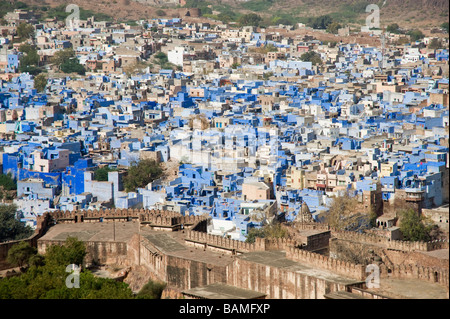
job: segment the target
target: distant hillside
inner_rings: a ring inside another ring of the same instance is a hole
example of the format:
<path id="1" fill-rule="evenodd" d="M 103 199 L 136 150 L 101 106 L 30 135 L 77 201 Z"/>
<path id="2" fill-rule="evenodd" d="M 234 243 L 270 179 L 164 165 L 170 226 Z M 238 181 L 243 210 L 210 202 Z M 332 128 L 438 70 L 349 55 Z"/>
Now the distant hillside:
<path id="1" fill-rule="evenodd" d="M 350 23 L 354 23 L 363 24 L 366 18 L 370 14 L 365 12 L 366 6 L 370 4 L 375 4 L 379 6 L 380 10 L 380 23 L 382 27 L 392 23 L 397 23 L 401 26 L 408 28 L 419 26 L 426 27 L 437 26 L 449 20 L 449 4 L 448 0 L 246 0 L 211 0 L 208 2 L 220 3 L 244 10 L 252 11 L 262 15 L 284 15 L 302 18 L 315 17 L 327 14 L 339 21 Z"/>
<path id="2" fill-rule="evenodd" d="M 331 16 L 333 20 L 343 24 L 356 25 L 363 25 L 369 13 L 364 12 L 368 4 L 377 4 L 380 9 L 380 23 L 382 28 L 396 22 L 401 28 L 427 28 L 439 26 L 444 22 L 448 22 L 449 16 L 449 5 L 448 0 L 19 0 L 29 6 L 48 7 L 55 7 L 59 5 L 77 4 L 84 9 L 109 15 L 115 20 L 129 21 L 157 17 L 183 17 L 186 11 L 186 7 L 193 7 L 200 8 L 204 16 L 224 21 L 237 21 L 242 14 L 255 13 L 261 16 L 266 25 L 278 23 L 291 24 L 302 22 L 307 22 L 309 18 L 327 15 Z"/>

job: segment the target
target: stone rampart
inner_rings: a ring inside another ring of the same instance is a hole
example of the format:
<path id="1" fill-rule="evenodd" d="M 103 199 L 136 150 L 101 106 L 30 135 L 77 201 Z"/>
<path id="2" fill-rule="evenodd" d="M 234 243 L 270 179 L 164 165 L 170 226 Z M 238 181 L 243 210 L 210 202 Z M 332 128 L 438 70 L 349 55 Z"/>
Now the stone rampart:
<path id="1" fill-rule="evenodd" d="M 11 267 L 6 261 L 9 249 L 13 246 L 23 241 L 27 242 L 33 247 L 37 247 L 37 241 L 45 232 L 49 224 L 50 218 L 49 214 L 46 213 L 41 216 L 37 216 L 37 226 L 32 236 L 28 238 L 23 240 L 11 241 L 0 243 L 0 270 L 7 269 Z"/>
<path id="2" fill-rule="evenodd" d="M 372 234 L 363 234 L 350 231 L 344 231 L 335 229 L 325 224 L 317 223 L 300 223 L 296 225 L 297 229 L 326 230 L 331 230 L 332 237 L 361 243 L 381 245 L 385 248 L 406 251 L 430 251 L 440 249 L 449 249 L 449 240 L 444 240 L 425 242 L 422 241 L 414 242 L 395 240 L 391 240 L 385 237 Z"/>
<path id="3" fill-rule="evenodd" d="M 364 280 L 366 276 L 365 272 L 365 268 L 363 265 L 353 264 L 349 262 L 346 262 L 331 258 L 326 256 L 296 248 L 288 248 L 286 251 L 286 258 L 311 266 L 324 269 L 343 276 L 352 278 L 356 280 Z"/>
<path id="4" fill-rule="evenodd" d="M 69 211 L 57 211 L 49 213 L 55 222 L 60 223 L 100 222 L 124 221 L 137 220 L 142 224 L 147 225 L 166 227 L 170 227 L 181 226 L 177 228 L 177 231 L 182 225 L 185 227 L 190 227 L 209 217 L 207 216 L 184 216 L 178 213 L 171 211 L 155 210 L 133 209 L 105 209 L 101 210 L 91 210 Z"/>
<path id="5" fill-rule="evenodd" d="M 127 255 L 127 242 L 100 241 L 84 241 L 87 253 L 85 258 L 85 262 L 87 266 L 93 264 L 122 264 Z M 47 240 L 43 241 L 38 241 L 38 254 L 45 254 L 49 247 L 55 245 L 63 245 L 65 241 L 53 240 Z"/>
<path id="6" fill-rule="evenodd" d="M 265 250 L 264 241 L 258 240 L 254 243 L 248 243 L 219 236 L 196 231 L 189 230 L 185 232 L 185 243 L 198 246 L 202 246 L 206 248 L 209 246 L 213 248 L 220 248 L 231 253 L 241 252 L 247 252 L 261 250 Z"/>
<path id="7" fill-rule="evenodd" d="M 440 284 L 449 287 L 449 269 L 444 269 L 431 267 L 427 267 L 408 264 L 406 265 L 391 265 L 387 266 L 383 264 L 380 267 L 380 278 L 390 278 L 413 279 L 417 279 L 421 280 Z"/>
<path id="8" fill-rule="evenodd" d="M 254 243 L 248 243 L 220 236 L 208 234 L 203 232 L 190 230 L 185 232 L 185 242 L 188 244 L 194 245 L 198 247 L 202 247 L 217 250 L 226 251 L 230 253 L 239 253 L 255 251 L 276 250 L 285 250 L 290 247 L 296 247 L 300 244 L 297 241 L 283 238 L 270 239 L 256 238 Z"/>

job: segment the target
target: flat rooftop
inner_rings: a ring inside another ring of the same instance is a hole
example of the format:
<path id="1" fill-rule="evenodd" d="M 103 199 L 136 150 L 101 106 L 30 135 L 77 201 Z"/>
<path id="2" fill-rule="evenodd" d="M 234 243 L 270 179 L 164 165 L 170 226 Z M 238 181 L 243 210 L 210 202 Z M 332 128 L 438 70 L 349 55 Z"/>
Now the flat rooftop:
<path id="1" fill-rule="evenodd" d="M 127 242 L 131 239 L 133 235 L 139 233 L 137 221 L 128 221 L 130 222 L 77 223 L 57 224 L 51 227 L 44 236 L 42 236 L 38 241 L 64 241 L 69 237 L 75 237 L 82 241 L 114 241 L 114 235 L 117 242 Z M 202 262 L 213 265 L 220 266 L 225 266 L 233 262 L 235 257 L 229 254 L 211 251 L 189 245 L 185 245 L 182 232 L 177 232 L 155 231 L 145 226 L 141 226 L 140 232 L 143 238 L 151 244 L 158 250 L 163 253 L 170 256 Z M 151 250 L 154 249 L 147 244 L 147 248 Z"/>
<path id="2" fill-rule="evenodd" d="M 64 241 L 69 237 L 75 237 L 82 241 L 113 241 L 122 242 L 127 242 L 136 233 L 138 233 L 138 221 L 130 221 L 128 222 L 120 222 L 86 223 L 77 223 L 57 224 L 51 227 L 50 228 L 45 235 L 40 238 L 39 241 L 45 240 L 58 241 Z"/>
<path id="3" fill-rule="evenodd" d="M 235 257 L 229 254 L 225 253 L 216 252 L 188 245 L 185 244 L 183 232 L 166 232 L 156 231 L 146 228 L 141 228 L 141 235 L 158 250 L 169 256 L 196 261 L 218 266 L 222 266 L 224 267 L 232 263 Z"/>
<path id="4" fill-rule="evenodd" d="M 448 299 L 448 294 L 447 289 L 445 286 L 434 283 L 423 281 L 416 279 L 402 279 L 380 278 L 380 288 L 371 288 L 365 290 L 394 299 Z"/>
<path id="5" fill-rule="evenodd" d="M 270 266 L 279 268 L 294 272 L 299 273 L 305 274 L 306 276 L 310 276 L 323 279 L 327 281 L 333 282 L 346 285 L 354 284 L 360 282 L 360 281 L 339 275 L 338 275 L 327 270 L 320 269 L 318 268 L 314 268 L 286 258 L 286 253 L 283 251 L 263 251 L 259 252 L 253 252 L 242 254 L 238 258 L 252 262 Z"/>
<path id="6" fill-rule="evenodd" d="M 256 299 L 265 298 L 266 295 L 262 293 L 250 290 L 235 287 L 220 283 L 214 283 L 209 285 L 195 288 L 181 292 L 185 295 L 198 298 L 205 299 Z"/>
<path id="7" fill-rule="evenodd" d="M 297 235 L 306 237 L 321 234 L 328 232 L 331 232 L 328 230 L 324 230 L 306 229 L 302 229 L 297 231 Z"/>
<path id="8" fill-rule="evenodd" d="M 362 296 L 348 292 L 344 291 L 338 291 L 336 292 L 335 292 L 323 295 L 328 299 L 369 299 Z"/>
<path id="9" fill-rule="evenodd" d="M 420 253 L 439 259 L 446 261 L 445 260 L 449 261 L 449 249 L 437 249 L 439 250 L 427 251 L 428 252 L 421 251 Z"/>

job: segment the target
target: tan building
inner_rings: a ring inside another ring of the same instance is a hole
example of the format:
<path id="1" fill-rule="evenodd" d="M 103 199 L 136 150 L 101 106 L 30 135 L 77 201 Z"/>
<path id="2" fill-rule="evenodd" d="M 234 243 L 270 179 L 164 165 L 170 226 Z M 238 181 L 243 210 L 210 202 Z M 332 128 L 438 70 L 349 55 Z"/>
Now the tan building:
<path id="1" fill-rule="evenodd" d="M 397 163 L 381 163 L 380 168 L 380 177 L 392 176 L 390 175 L 395 171 L 397 167 Z"/>
<path id="2" fill-rule="evenodd" d="M 34 158 L 34 163 L 29 169 L 40 172 L 50 172 L 57 169 L 61 169 L 67 167 L 69 164 L 69 155 L 70 151 L 65 149 L 61 149 L 58 154 L 49 154 L 50 158 L 44 158 L 43 152 L 37 150 L 31 153 Z"/>
<path id="3" fill-rule="evenodd" d="M 266 183 L 262 182 L 251 182 L 247 183 L 242 184 L 242 195 L 244 200 L 265 200 L 270 199 L 270 188 Z"/>
<path id="4" fill-rule="evenodd" d="M 287 172 L 286 175 L 286 179 L 287 177 L 286 183 L 287 187 L 290 187 L 296 189 L 301 189 L 305 188 L 305 173 L 304 169 L 292 166 L 291 166 Z"/>

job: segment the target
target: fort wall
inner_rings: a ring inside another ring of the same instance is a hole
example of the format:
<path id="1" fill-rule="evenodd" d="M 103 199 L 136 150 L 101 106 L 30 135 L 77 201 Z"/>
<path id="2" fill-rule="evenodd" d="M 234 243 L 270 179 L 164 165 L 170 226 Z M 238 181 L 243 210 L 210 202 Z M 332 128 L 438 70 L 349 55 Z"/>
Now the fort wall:
<path id="1" fill-rule="evenodd" d="M 386 248 L 407 251 L 431 251 L 439 249 L 449 249 L 449 240 L 441 240 L 426 242 L 421 241 L 415 242 L 392 240 L 385 237 L 374 234 L 362 234 L 349 231 L 343 231 L 332 228 L 325 224 L 317 223 L 299 223 L 296 227 L 297 229 L 322 230 L 327 230 L 331 231 L 331 236 L 335 238 L 363 243 L 380 245 Z"/>
<path id="2" fill-rule="evenodd" d="M 127 255 L 127 243 L 123 242 L 103 241 L 86 241 L 85 244 L 87 253 L 85 259 L 85 267 L 93 264 L 112 264 L 123 265 Z M 47 240 L 43 241 L 38 241 L 37 245 L 38 253 L 41 254 L 45 254 L 49 247 L 56 245 L 60 245 L 64 244 L 64 241 L 52 240 Z"/>
<path id="3" fill-rule="evenodd" d="M 86 241 L 87 253 L 86 263 L 115 264 L 130 267 L 145 267 L 146 273 L 152 279 L 166 282 L 175 294 L 187 289 L 219 282 L 264 293 L 270 298 L 324 298 L 325 294 L 349 289 L 348 285 L 338 281 L 283 268 L 254 262 L 234 256 L 244 253 L 263 251 L 285 251 L 286 258 L 312 268 L 318 268 L 357 282 L 364 281 L 367 276 L 363 265 L 346 262 L 303 249 L 302 243 L 295 240 L 256 238 L 255 243 L 248 243 L 205 233 L 208 216 L 183 216 L 177 213 L 157 210 L 118 210 L 60 212 L 47 213 L 38 218 L 39 224 L 34 235 L 27 240 L 42 254 L 52 245 L 64 243 L 56 240 L 38 241 L 48 226 L 54 223 L 81 223 L 139 220 L 142 227 L 159 227 L 158 229 L 182 230 L 181 237 L 185 244 L 193 249 L 212 250 L 221 253 L 223 258 L 231 258 L 226 262 L 215 263 L 190 258 L 186 255 L 161 251 L 148 240 L 136 234 L 127 242 L 97 241 Z M 330 234 L 334 239 L 351 245 L 355 242 L 375 247 L 384 253 L 391 263 L 379 265 L 382 278 L 415 278 L 448 286 L 448 270 L 429 261 L 424 253 L 433 250 L 448 246 L 448 242 L 414 243 L 392 241 L 380 236 L 338 231 L 331 229 L 324 224 L 297 224 L 298 229 L 318 231 L 320 242 L 323 234 Z M 6 258 L 8 249 L 16 242 L 0 243 L 0 260 Z M 424 261 L 420 266 L 412 264 L 410 258 L 415 260 L 423 255 Z M 405 254 L 404 265 L 398 261 L 403 258 L 398 254 Z M 416 258 L 410 254 L 417 254 Z"/>
<path id="4" fill-rule="evenodd" d="M 185 243 L 193 246 L 218 250 L 228 253 L 233 254 L 254 251 L 265 251 L 265 243 L 262 239 L 258 239 L 253 243 L 248 243 L 219 236 L 209 234 L 202 232 L 189 230 L 185 232 Z"/>
<path id="5" fill-rule="evenodd" d="M 44 234 L 46 230 L 49 225 L 50 219 L 48 214 L 44 214 L 37 217 L 37 226 L 32 236 L 28 238 L 23 240 L 11 241 L 0 243 L 0 270 L 11 268 L 11 266 L 6 261 L 9 249 L 16 244 L 20 243 L 20 242 L 24 241 L 28 243 L 33 247 L 37 247 L 37 242 L 40 237 Z"/>
<path id="6" fill-rule="evenodd" d="M 448 287 L 449 285 L 449 272 L 448 270 L 431 267 L 427 267 L 408 264 L 406 265 L 392 265 L 388 266 L 384 265 L 380 265 L 380 278 L 415 279 L 436 283 Z"/>
<path id="7" fill-rule="evenodd" d="M 168 286 L 175 292 L 184 290 L 217 282 L 226 283 L 226 262 L 222 265 L 212 263 L 205 261 L 194 260 L 189 258 L 161 251 L 149 241 L 142 237 L 139 244 L 139 235 L 136 234 L 129 242 L 128 262 L 144 266 L 153 274 L 152 279 L 166 282 Z"/>
<path id="8" fill-rule="evenodd" d="M 271 299 L 323 299 L 325 294 L 342 290 L 346 290 L 347 286 L 346 284 L 328 280 L 318 276 L 313 276 L 291 270 L 253 262 L 237 258 L 234 262 L 228 269 L 227 284 L 237 287 L 251 290 L 266 294 L 266 298 Z"/>
<path id="9" fill-rule="evenodd" d="M 294 248 L 289 248 L 286 252 L 286 258 L 311 266 L 321 268 L 346 277 L 352 278 L 356 280 L 365 280 L 366 275 L 365 272 L 365 267 L 362 265 L 346 262 L 332 258 L 312 252 Z"/>
<path id="10" fill-rule="evenodd" d="M 183 225 L 183 227 L 189 227 L 210 216 L 184 216 L 178 213 L 170 211 L 156 210 L 132 209 L 104 209 L 102 210 L 62 211 L 58 211 L 47 213 L 58 223 L 100 222 L 139 220 L 144 225 L 151 225 L 168 226 L 172 227 L 178 225 Z"/>

